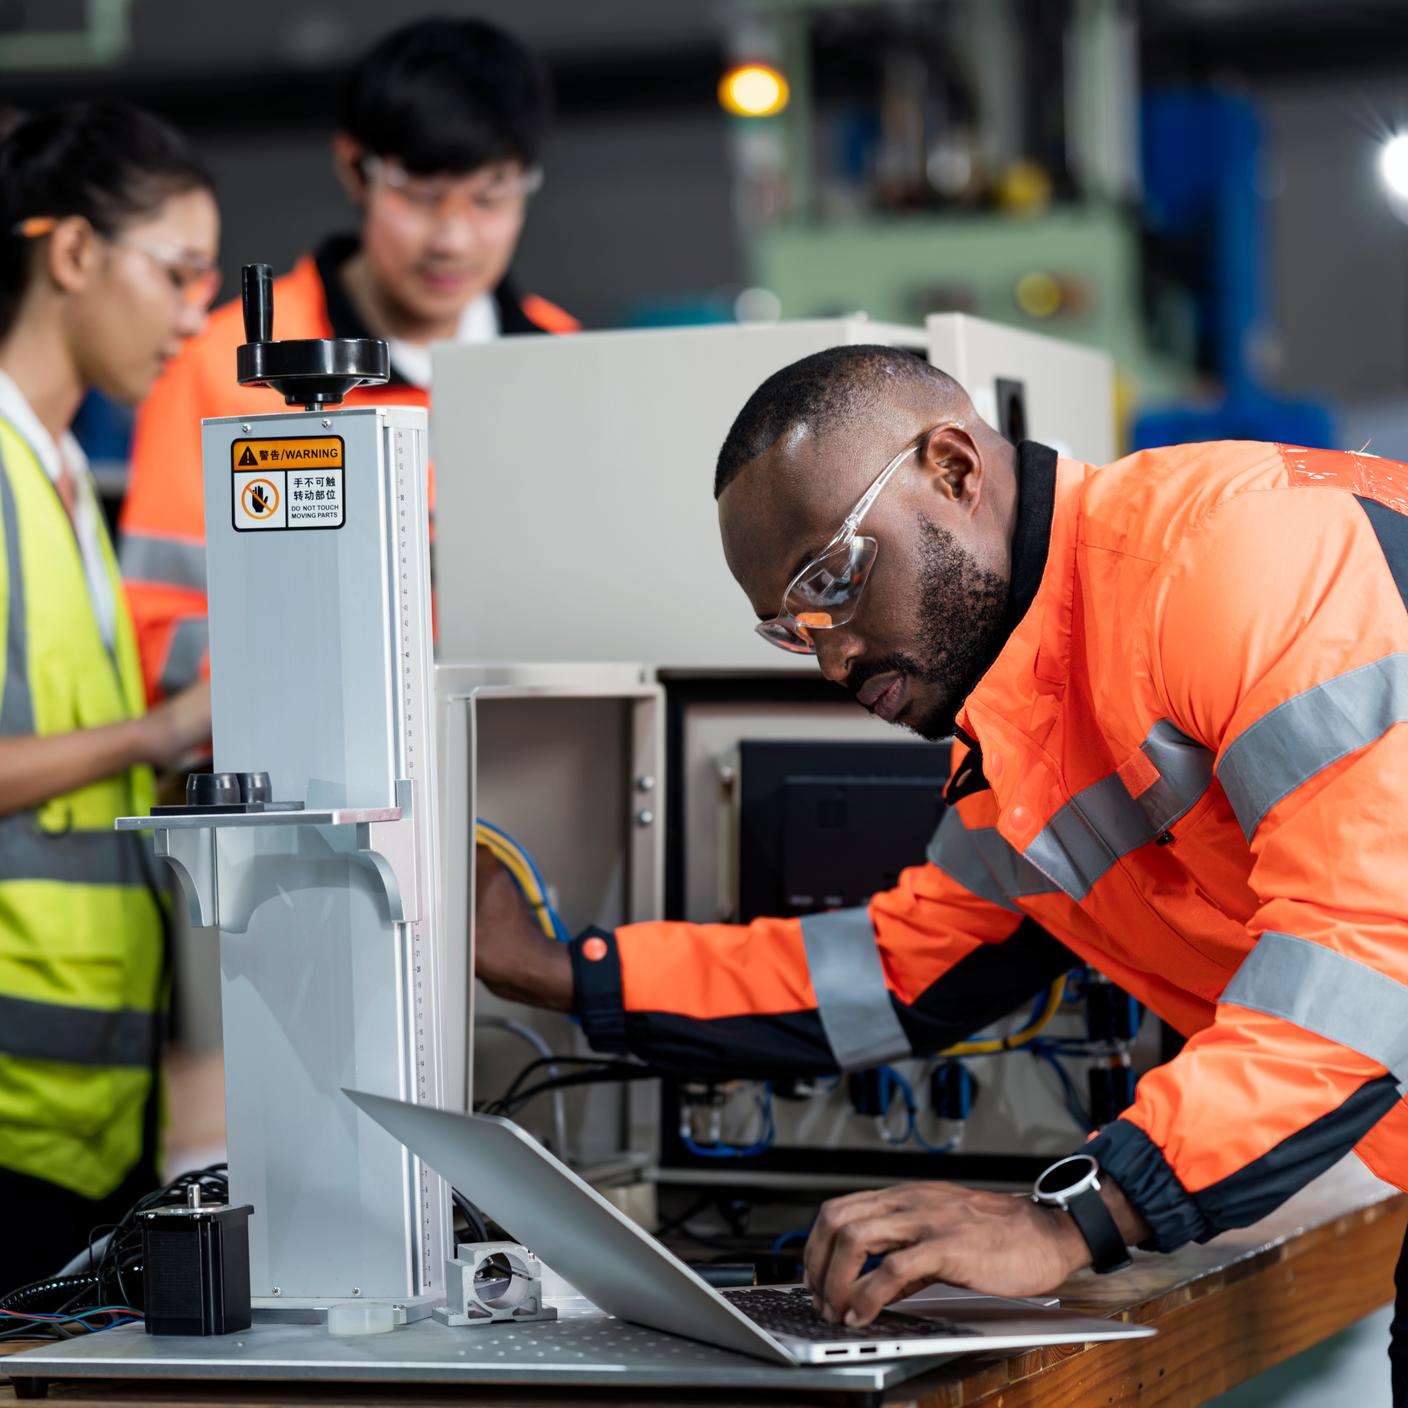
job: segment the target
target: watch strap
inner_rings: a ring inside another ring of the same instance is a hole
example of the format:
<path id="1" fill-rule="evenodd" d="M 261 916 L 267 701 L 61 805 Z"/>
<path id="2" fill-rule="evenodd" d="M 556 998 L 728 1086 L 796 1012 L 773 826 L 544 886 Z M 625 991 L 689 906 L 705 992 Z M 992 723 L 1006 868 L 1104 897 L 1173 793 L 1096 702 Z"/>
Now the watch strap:
<path id="1" fill-rule="evenodd" d="M 1093 1269 L 1099 1274 L 1106 1274 L 1123 1269 L 1131 1264 L 1131 1257 L 1115 1220 L 1096 1189 L 1088 1189 L 1067 1201 L 1066 1208 L 1073 1218 L 1091 1252 Z"/>

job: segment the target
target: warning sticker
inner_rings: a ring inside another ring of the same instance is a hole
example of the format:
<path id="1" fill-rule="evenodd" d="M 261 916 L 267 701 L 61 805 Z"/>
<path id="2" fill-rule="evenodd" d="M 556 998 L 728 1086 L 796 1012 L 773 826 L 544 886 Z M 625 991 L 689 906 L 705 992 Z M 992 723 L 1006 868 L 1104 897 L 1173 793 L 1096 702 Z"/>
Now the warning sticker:
<path id="1" fill-rule="evenodd" d="M 237 440 L 232 443 L 232 519 L 236 531 L 253 531 L 340 528 L 345 523 L 344 465 L 344 441 L 338 436 Z"/>

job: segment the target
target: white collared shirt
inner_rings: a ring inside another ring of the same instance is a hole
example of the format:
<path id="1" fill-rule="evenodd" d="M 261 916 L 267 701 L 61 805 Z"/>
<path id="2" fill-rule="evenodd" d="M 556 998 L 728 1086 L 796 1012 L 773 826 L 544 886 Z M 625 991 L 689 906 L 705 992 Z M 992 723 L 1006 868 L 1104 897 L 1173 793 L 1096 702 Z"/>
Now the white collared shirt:
<path id="1" fill-rule="evenodd" d="M 41 422 L 13 379 L 0 370 L 0 414 L 29 445 L 57 490 L 62 467 L 66 466 L 72 478 L 75 494 L 74 529 L 90 598 L 100 631 L 109 649 L 114 647 L 116 636 L 117 604 L 100 544 L 100 508 L 85 454 L 72 433 L 66 430 L 57 443 Z"/>
<path id="2" fill-rule="evenodd" d="M 492 294 L 486 293 L 470 301 L 463 310 L 454 341 L 461 344 L 492 341 L 499 336 L 501 330 L 498 309 Z M 389 340 L 389 356 L 394 370 L 410 384 L 426 390 L 430 387 L 432 376 L 432 354 L 430 345 L 409 343 L 395 338 Z"/>

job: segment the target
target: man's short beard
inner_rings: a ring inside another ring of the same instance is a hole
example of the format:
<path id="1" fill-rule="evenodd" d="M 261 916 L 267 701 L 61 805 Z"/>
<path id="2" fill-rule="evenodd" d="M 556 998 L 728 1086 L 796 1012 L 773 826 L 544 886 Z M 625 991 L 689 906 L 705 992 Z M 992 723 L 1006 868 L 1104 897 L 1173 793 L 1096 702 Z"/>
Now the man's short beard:
<path id="1" fill-rule="evenodd" d="M 982 567 L 952 533 L 921 517 L 920 580 L 918 655 L 896 654 L 867 668 L 866 677 L 892 670 L 937 688 L 939 697 L 925 715 L 908 720 L 907 727 L 930 741 L 953 736 L 958 708 L 995 659 L 1004 642 L 1009 585 L 1007 575 Z"/>

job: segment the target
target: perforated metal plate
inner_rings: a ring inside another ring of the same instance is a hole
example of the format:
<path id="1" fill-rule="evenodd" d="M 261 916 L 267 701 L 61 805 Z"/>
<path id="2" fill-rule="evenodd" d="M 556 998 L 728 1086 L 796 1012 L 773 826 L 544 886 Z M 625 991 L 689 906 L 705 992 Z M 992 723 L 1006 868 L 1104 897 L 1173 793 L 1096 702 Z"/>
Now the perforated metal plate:
<path id="1" fill-rule="evenodd" d="M 235 1335 L 209 1339 L 151 1337 L 132 1325 L 6 1358 L 0 1373 L 51 1380 L 76 1378 L 251 1379 L 335 1382 L 598 1385 L 628 1388 L 692 1387 L 875 1392 L 925 1372 L 953 1356 L 829 1367 L 780 1367 L 599 1315 L 580 1315 L 541 1325 L 502 1325 L 451 1329 L 426 1320 L 380 1336 L 332 1338 L 321 1325 L 262 1325 Z"/>

